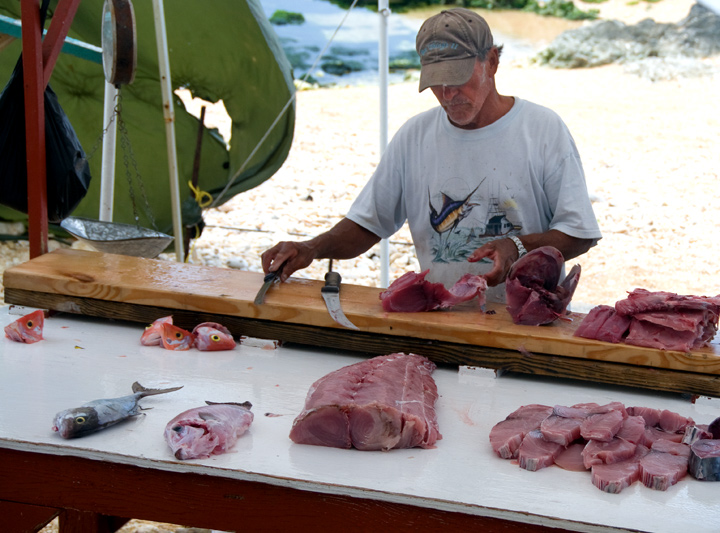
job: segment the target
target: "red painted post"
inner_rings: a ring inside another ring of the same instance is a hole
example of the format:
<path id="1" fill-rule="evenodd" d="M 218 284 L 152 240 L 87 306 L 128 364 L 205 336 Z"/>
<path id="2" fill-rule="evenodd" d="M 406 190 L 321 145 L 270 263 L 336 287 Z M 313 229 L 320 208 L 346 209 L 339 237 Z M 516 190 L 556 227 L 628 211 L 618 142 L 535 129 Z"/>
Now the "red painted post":
<path id="1" fill-rule="evenodd" d="M 27 174 L 28 188 L 28 226 L 30 245 L 30 257 L 33 258 L 48 252 L 48 232 L 45 135 L 44 86 L 42 51 L 42 38 L 38 0 L 21 0 L 21 16 L 22 32 L 26 141 Z"/>
<path id="2" fill-rule="evenodd" d="M 61 49 L 81 0 L 59 0 L 44 42 L 40 25 L 39 0 L 21 0 L 21 11 L 26 132 L 26 146 L 28 193 L 28 221 L 30 245 L 30 257 L 33 258 L 48 252 L 47 179 L 45 133 L 44 92 Z"/>

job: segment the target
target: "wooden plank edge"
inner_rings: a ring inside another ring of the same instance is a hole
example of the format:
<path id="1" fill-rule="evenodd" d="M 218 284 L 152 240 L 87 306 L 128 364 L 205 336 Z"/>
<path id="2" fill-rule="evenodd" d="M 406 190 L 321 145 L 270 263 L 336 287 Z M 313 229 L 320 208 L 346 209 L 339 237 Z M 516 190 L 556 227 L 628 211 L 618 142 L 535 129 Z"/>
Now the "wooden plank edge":
<path id="1" fill-rule="evenodd" d="M 518 351 L 419 338 L 297 324 L 152 306 L 133 304 L 6 288 L 5 300 L 9 303 L 95 317 L 142 323 L 146 325 L 163 316 L 172 315 L 174 323 L 186 329 L 191 329 L 199 323 L 208 321 L 222 323 L 236 336 L 243 335 L 338 350 L 339 345 L 344 350 L 360 353 L 367 356 L 383 355 L 394 352 L 410 352 L 425 356 L 439 364 L 478 366 L 503 371 L 593 382 L 693 395 L 720 397 L 720 376 L 686 371 L 648 367 L 629 364 L 539 353 L 522 353 Z"/>
<path id="2" fill-rule="evenodd" d="M 226 531 L 327 531 L 360 532 L 382 530 L 397 532 L 433 531 L 462 532 L 466 531 L 534 533 L 560 533 L 566 531 L 559 522 L 557 528 L 531 523 L 539 517 L 517 512 L 506 512 L 507 518 L 499 518 L 343 495 L 321 493 L 259 482 L 245 481 L 190 472 L 174 472 L 76 457 L 36 453 L 0 448 L 0 499 L 9 497 L 30 504 L 72 509 L 75 518 L 82 517 L 84 526 L 94 525 L 95 517 L 119 516 Z M 74 531 L 92 531 L 87 528 Z"/>

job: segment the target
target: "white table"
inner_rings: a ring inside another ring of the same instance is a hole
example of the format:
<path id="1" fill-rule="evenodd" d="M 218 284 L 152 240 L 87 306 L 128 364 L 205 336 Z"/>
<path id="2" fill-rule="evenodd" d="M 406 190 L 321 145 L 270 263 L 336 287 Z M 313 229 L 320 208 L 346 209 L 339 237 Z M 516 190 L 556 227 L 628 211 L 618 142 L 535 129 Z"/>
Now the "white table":
<path id="1" fill-rule="evenodd" d="M 45 320 L 44 341 L 27 345 L 0 338 L 0 501 L 7 509 L 54 510 L 94 528 L 101 515 L 137 518 L 228 530 L 261 524 L 268 530 L 304 525 L 322 529 L 366 530 L 382 519 L 396 529 L 455 529 L 498 530 L 513 521 L 513 531 L 545 531 L 547 527 L 578 531 L 718 532 L 720 525 L 720 483 L 700 482 L 689 476 L 665 492 L 654 491 L 637 483 L 617 495 L 604 493 L 592 485 L 589 473 L 570 472 L 554 467 L 531 473 L 495 456 L 487 439 L 492 426 L 521 405 L 539 402 L 548 405 L 614 401 L 672 410 L 706 424 L 720 415 L 720 399 L 699 398 L 694 404 L 678 396 L 549 379 L 505 376 L 497 378 L 489 370 L 440 368 L 434 374 L 440 395 L 437 411 L 442 438 L 436 448 L 365 452 L 294 444 L 288 437 L 293 419 L 301 409 L 310 384 L 328 372 L 362 359 L 356 356 L 295 346 L 266 349 L 242 345 L 228 352 L 171 351 L 139 345 L 142 326 L 84 317 L 57 315 Z M 162 438 L 166 423 L 180 412 L 205 402 L 251 401 L 256 420 L 231 453 L 202 460 L 176 461 Z M 152 387 L 184 385 L 180 391 L 141 400 L 147 414 L 81 439 L 63 440 L 50 429 L 55 412 L 96 399 L 130 395 L 133 381 Z M 19 318 L 0 308 L 0 327 Z"/>

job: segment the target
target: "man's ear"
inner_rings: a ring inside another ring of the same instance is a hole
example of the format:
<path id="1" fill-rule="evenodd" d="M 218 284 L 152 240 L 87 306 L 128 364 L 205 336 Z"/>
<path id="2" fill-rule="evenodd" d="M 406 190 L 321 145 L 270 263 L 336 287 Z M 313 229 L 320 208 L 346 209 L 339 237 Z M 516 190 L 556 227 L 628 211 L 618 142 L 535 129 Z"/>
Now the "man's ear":
<path id="1" fill-rule="evenodd" d="M 494 77 L 498 69 L 499 63 L 499 53 L 497 47 L 494 46 L 488 51 L 486 59 L 488 68 L 487 73 L 489 77 Z"/>

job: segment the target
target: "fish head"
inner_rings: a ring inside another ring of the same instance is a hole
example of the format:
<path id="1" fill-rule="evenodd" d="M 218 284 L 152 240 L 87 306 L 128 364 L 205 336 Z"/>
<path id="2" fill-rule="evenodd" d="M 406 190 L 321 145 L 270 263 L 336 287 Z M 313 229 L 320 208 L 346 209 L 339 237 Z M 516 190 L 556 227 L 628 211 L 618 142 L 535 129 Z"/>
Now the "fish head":
<path id="1" fill-rule="evenodd" d="M 189 350 L 194 344 L 195 338 L 194 334 L 173 324 L 165 323 L 162 326 L 162 344 L 164 348 L 171 350 Z"/>
<path id="2" fill-rule="evenodd" d="M 199 417 L 192 417 L 192 418 L 174 421 L 167 426 L 165 430 L 165 439 L 168 445 L 177 459 L 182 460 L 205 458 L 210 457 L 219 443 L 219 439 L 207 422 Z"/>
<path id="3" fill-rule="evenodd" d="M 85 435 L 96 431 L 100 429 L 98 415 L 95 409 L 91 407 L 80 407 L 59 412 L 55 417 L 52 428 L 53 431 L 58 432 L 61 437 L 67 439 L 81 437 Z"/>
<path id="4" fill-rule="evenodd" d="M 199 351 L 211 351 L 230 350 L 235 348 L 236 343 L 232 335 L 225 328 L 219 329 L 211 325 L 203 325 L 201 324 L 192 331 L 196 334 L 195 344 Z"/>
<path id="5" fill-rule="evenodd" d="M 171 315 L 157 319 L 146 327 L 141 337 L 141 344 L 147 346 L 162 345 L 163 324 L 167 323 L 172 324 L 173 320 Z"/>
<path id="6" fill-rule="evenodd" d="M 41 310 L 37 310 L 24 316 L 5 327 L 4 330 L 6 337 L 17 342 L 34 343 L 44 339 L 42 335 L 44 324 L 44 312 Z"/>

